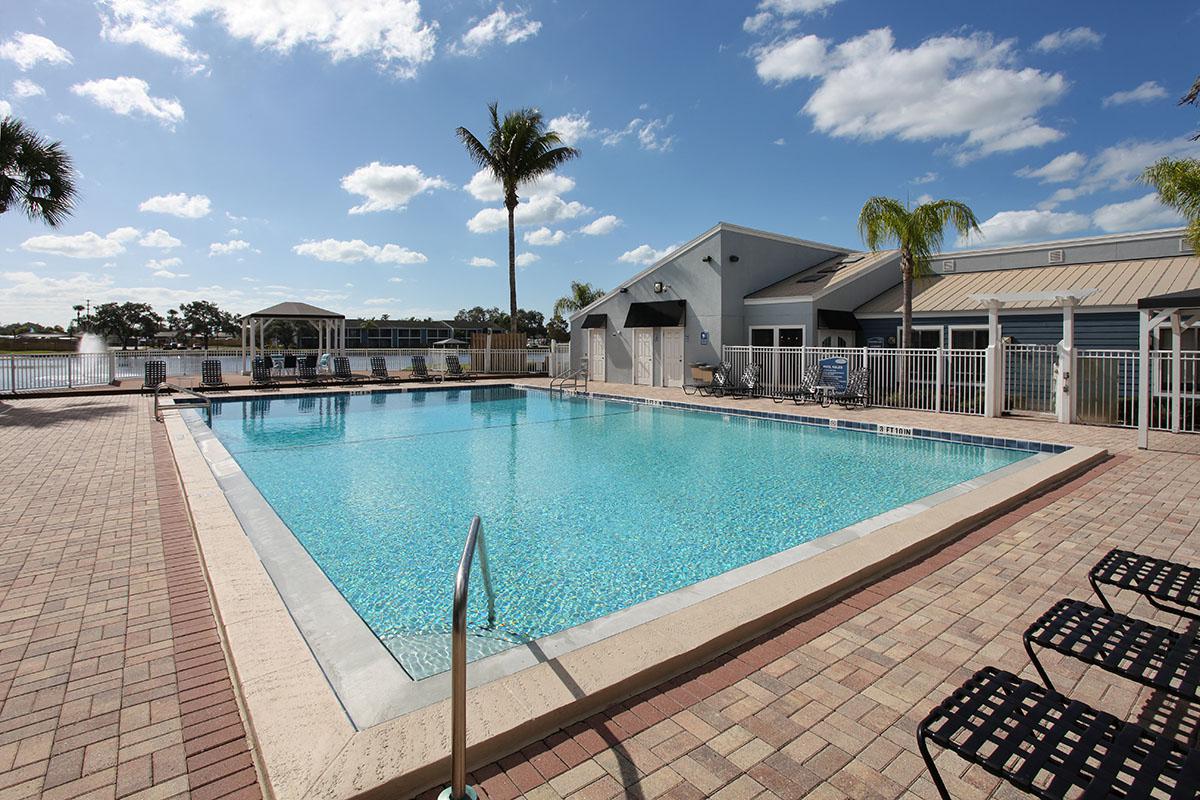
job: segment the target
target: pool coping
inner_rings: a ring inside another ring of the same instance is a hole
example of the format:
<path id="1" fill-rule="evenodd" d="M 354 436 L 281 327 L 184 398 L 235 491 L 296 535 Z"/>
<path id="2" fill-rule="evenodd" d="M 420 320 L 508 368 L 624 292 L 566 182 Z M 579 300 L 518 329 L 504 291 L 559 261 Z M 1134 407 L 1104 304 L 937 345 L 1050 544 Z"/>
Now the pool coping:
<path id="1" fill-rule="evenodd" d="M 1024 468 L 946 500 L 911 517 L 879 527 L 869 539 L 856 538 L 685 607 L 473 689 L 468 693 L 470 764 L 486 763 L 548 733 L 698 664 L 868 580 L 1077 475 L 1107 457 L 1104 449 L 1076 446 L 1035 461 L 1023 460 Z M 273 795 L 284 798 L 342 798 L 413 793 L 443 781 L 448 771 L 448 701 L 442 700 L 357 732 L 322 672 L 182 417 L 171 413 L 165 420 L 239 686 L 248 712 L 248 723 Z"/>
<path id="2" fill-rule="evenodd" d="M 213 432 L 195 412 L 183 417 L 221 488 L 300 631 L 355 728 L 362 730 L 450 696 L 450 682 L 438 674 L 418 678 L 410 675 L 334 585 Z M 1049 453 L 1027 448 L 1012 448 L 1027 454 L 1022 460 L 998 468 L 794 546 L 605 615 L 470 662 L 468 686 L 478 686 L 567 653 L 721 593 L 912 516 L 1049 457 Z M 808 424 L 774 415 L 765 421 Z M 942 441 L 941 437 L 911 437 Z M 862 432 L 862 427 L 841 429 Z"/>

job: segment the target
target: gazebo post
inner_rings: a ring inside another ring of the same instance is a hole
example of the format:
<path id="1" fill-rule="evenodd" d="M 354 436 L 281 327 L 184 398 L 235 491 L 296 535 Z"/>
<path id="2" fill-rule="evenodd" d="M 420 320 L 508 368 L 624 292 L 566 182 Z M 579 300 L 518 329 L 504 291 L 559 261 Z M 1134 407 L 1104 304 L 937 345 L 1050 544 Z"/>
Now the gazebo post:
<path id="1" fill-rule="evenodd" d="M 1056 408 L 1058 421 L 1066 425 L 1075 421 L 1076 401 L 1076 393 L 1071 386 L 1074 378 L 1076 355 L 1074 345 L 1074 313 L 1077 302 L 1076 297 L 1066 296 L 1060 299 L 1063 317 L 1062 324 L 1062 339 L 1059 345 L 1059 371 L 1056 392 Z"/>
<path id="2" fill-rule="evenodd" d="M 1139 449 L 1149 449 L 1150 378 L 1150 352 L 1149 343 L 1151 332 L 1151 318 L 1154 310 L 1148 309 L 1140 310 L 1139 319 L 1139 363 L 1138 390 L 1138 437 L 1137 441 Z"/>
<path id="3" fill-rule="evenodd" d="M 247 322 L 244 316 L 241 321 L 241 348 L 240 353 L 242 365 L 241 370 L 244 375 L 247 371 Z"/>
<path id="4" fill-rule="evenodd" d="M 1171 316 L 1172 345 L 1171 380 L 1171 431 L 1178 434 L 1181 429 L 1181 385 L 1182 375 L 1181 352 L 1182 326 L 1181 321 L 1182 313 L 1180 309 L 1175 309 Z"/>

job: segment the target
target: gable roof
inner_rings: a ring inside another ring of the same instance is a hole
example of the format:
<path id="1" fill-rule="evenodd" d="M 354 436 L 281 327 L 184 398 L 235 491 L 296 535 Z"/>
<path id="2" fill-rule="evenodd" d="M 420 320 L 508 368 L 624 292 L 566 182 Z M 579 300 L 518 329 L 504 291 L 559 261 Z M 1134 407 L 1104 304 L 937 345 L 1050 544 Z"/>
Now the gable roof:
<path id="1" fill-rule="evenodd" d="M 242 319 L 256 317 L 275 317 L 345 319 L 344 315 L 301 302 L 291 301 L 279 303 L 247 315 Z"/>
<path id="2" fill-rule="evenodd" d="M 762 300 L 813 297 L 853 279 L 864 272 L 894 257 L 898 250 L 893 249 L 874 252 L 841 253 L 816 265 L 809 267 L 746 296 L 746 300 Z"/>

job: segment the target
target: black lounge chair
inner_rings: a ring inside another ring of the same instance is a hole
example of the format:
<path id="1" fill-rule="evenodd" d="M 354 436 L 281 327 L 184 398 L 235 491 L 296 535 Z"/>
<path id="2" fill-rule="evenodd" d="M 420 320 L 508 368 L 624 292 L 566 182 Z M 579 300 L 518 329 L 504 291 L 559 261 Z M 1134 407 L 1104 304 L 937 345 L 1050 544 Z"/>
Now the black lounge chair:
<path id="1" fill-rule="evenodd" d="M 456 355 L 446 354 L 445 359 L 446 367 L 442 374 L 444 380 L 453 380 L 472 381 L 476 379 L 473 374 L 462 366 L 459 357 Z"/>
<path id="2" fill-rule="evenodd" d="M 297 356 L 291 353 L 285 353 L 283 359 L 283 370 L 289 374 L 296 374 L 298 363 Z"/>
<path id="3" fill-rule="evenodd" d="M 1070 797 L 1095 798 L 1195 798 L 1200 787 L 1200 750 L 1190 749 L 1165 736 L 1159 735 L 992 666 L 983 668 L 931 712 L 918 726 L 917 745 L 942 800 L 951 798 L 928 750 L 929 740 L 1034 796 L 1046 800 Z"/>
<path id="4" fill-rule="evenodd" d="M 869 405 L 868 392 L 868 381 L 869 373 L 865 368 L 853 371 L 849 376 L 845 388 L 823 395 L 823 405 L 828 407 L 832 402 L 836 402 L 848 410 L 857 406 L 865 408 Z"/>
<path id="5" fill-rule="evenodd" d="M 385 357 L 381 356 L 370 356 L 371 376 L 372 381 L 389 383 L 403 380 L 398 376 L 392 376 L 388 370 Z"/>
<path id="6" fill-rule="evenodd" d="M 721 362 L 713 372 L 712 379 L 706 382 L 691 384 L 686 384 L 682 387 L 686 395 L 721 396 L 730 389 L 732 366 L 727 362 Z"/>
<path id="7" fill-rule="evenodd" d="M 1027 629 L 1023 637 L 1025 649 L 1047 688 L 1055 689 L 1033 649 L 1035 644 L 1075 658 L 1141 684 L 1170 693 L 1186 700 L 1195 700 L 1200 686 L 1200 645 L 1193 636 L 1179 634 L 1167 628 L 1110 611 L 1079 600 L 1065 599 L 1060 601 Z"/>
<path id="8" fill-rule="evenodd" d="M 349 358 L 345 356 L 335 356 L 332 360 L 332 381 L 337 382 L 348 383 L 359 382 L 366 379 L 365 377 L 354 373 L 351 369 Z"/>
<path id="9" fill-rule="evenodd" d="M 729 393 L 734 397 L 753 397 L 760 393 L 761 373 L 761 365 L 754 362 L 745 367 L 739 380 L 731 386 Z"/>
<path id="10" fill-rule="evenodd" d="M 791 398 L 797 406 L 809 401 L 820 401 L 815 388 L 820 381 L 821 373 L 820 364 L 811 364 L 804 370 L 799 383 L 795 389 L 790 391 L 782 391 L 771 398 L 777 403 L 782 403 Z"/>
<path id="11" fill-rule="evenodd" d="M 251 374 L 251 385 L 263 388 L 278 388 L 278 383 L 271 374 L 270 363 L 265 359 L 261 357 L 255 357 L 252 363 Z"/>
<path id="12" fill-rule="evenodd" d="M 228 389 L 228 383 L 223 380 L 222 368 L 220 360 L 215 359 L 203 360 L 201 366 L 201 378 L 198 388 L 202 389 L 217 390 L 223 390 Z"/>
<path id="13" fill-rule="evenodd" d="M 161 385 L 166 382 L 166 372 L 167 366 L 165 361 L 159 360 L 147 360 L 144 364 L 144 379 L 141 391 L 155 390 Z"/>
<path id="14" fill-rule="evenodd" d="M 325 381 L 325 376 L 318 372 L 316 364 L 317 362 L 315 357 L 308 357 L 298 361 L 297 368 L 297 378 L 300 382 L 308 384 L 317 384 Z"/>
<path id="15" fill-rule="evenodd" d="M 413 378 L 422 381 L 441 381 L 443 377 L 439 374 L 431 373 L 428 369 L 424 355 L 413 355 L 411 358 L 411 374 Z"/>
<path id="16" fill-rule="evenodd" d="M 1200 593 L 1200 568 L 1151 557 L 1120 549 L 1113 549 L 1098 562 L 1089 573 L 1089 581 L 1104 607 L 1111 612 L 1112 606 L 1100 590 L 1101 584 L 1129 590 L 1145 596 L 1154 607 L 1194 620 L 1200 620 Z"/>

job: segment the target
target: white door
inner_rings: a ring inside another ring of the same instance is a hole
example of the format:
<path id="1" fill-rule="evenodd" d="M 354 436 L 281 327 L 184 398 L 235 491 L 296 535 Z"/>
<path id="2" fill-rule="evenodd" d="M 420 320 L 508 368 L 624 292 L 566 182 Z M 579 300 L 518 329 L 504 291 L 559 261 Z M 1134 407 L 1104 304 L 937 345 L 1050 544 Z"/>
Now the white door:
<path id="1" fill-rule="evenodd" d="M 605 381 L 605 352 L 606 330 L 602 328 L 591 328 L 589 332 L 589 360 L 588 365 L 589 379 L 601 382 Z"/>
<path id="2" fill-rule="evenodd" d="M 684 328 L 663 328 L 662 333 L 663 384 L 668 387 L 682 387 L 684 376 Z"/>
<path id="3" fill-rule="evenodd" d="M 653 385 L 654 366 L 653 343 L 653 329 L 648 328 L 635 329 L 634 338 L 634 366 L 633 383 L 639 385 Z"/>

